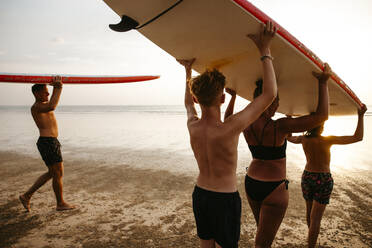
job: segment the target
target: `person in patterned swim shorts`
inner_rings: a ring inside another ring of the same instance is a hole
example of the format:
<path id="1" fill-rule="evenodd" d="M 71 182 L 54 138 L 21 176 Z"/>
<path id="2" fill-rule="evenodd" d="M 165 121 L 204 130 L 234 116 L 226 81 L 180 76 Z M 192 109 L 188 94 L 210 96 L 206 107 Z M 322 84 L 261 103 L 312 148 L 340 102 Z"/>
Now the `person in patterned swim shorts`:
<path id="1" fill-rule="evenodd" d="M 337 144 L 341 145 L 354 143 L 363 140 L 363 124 L 364 114 L 367 109 L 364 104 L 358 111 L 358 123 L 354 135 L 350 136 L 321 136 L 324 124 L 306 132 L 305 136 L 293 136 L 288 138 L 288 141 L 298 144 L 302 144 L 307 161 L 302 177 L 301 185 L 304 198 L 306 202 L 306 216 L 307 224 L 309 229 L 308 234 L 308 247 L 315 247 L 319 232 L 322 217 L 326 207 L 329 202 L 333 187 L 333 179 L 330 170 L 330 149 L 332 145 Z"/>

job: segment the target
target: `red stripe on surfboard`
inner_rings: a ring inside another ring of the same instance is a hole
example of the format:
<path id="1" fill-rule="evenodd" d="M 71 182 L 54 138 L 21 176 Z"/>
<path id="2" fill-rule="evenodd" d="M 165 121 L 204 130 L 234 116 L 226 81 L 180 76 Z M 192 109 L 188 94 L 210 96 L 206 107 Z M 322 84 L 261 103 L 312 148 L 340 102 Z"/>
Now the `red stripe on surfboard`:
<path id="1" fill-rule="evenodd" d="M 256 7 L 251 3 L 246 0 L 231 0 L 250 13 L 263 23 L 265 23 L 270 20 L 280 29 L 276 32 L 280 35 L 291 44 L 298 50 L 313 62 L 323 71 L 324 69 L 323 62 L 309 49 L 299 41 L 292 35 L 271 18 L 264 13 Z M 361 108 L 362 103 L 353 91 L 348 87 L 344 81 L 339 78 L 334 72 L 332 78 Z"/>
<path id="2" fill-rule="evenodd" d="M 62 82 L 68 84 L 103 84 L 122 83 L 126 83 L 146 81 L 153 80 L 159 78 L 159 76 L 136 76 L 112 77 L 110 76 L 106 77 L 102 77 L 96 76 L 98 77 L 80 76 L 62 76 Z M 47 84 L 52 82 L 53 76 L 31 75 L 10 75 L 4 74 L 0 76 L 0 82 L 6 82 L 29 83 L 34 83 Z"/>

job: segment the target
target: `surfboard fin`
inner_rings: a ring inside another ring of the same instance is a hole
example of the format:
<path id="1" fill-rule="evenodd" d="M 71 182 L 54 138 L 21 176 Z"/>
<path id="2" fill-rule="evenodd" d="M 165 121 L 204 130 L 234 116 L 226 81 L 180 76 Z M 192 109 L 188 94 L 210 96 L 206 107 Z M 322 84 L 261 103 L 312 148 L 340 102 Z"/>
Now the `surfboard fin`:
<path id="1" fill-rule="evenodd" d="M 117 32 L 125 32 L 133 29 L 137 27 L 139 24 L 137 21 L 128 16 L 124 15 L 123 15 L 121 20 L 119 23 L 115 24 L 109 24 L 110 29 Z"/>

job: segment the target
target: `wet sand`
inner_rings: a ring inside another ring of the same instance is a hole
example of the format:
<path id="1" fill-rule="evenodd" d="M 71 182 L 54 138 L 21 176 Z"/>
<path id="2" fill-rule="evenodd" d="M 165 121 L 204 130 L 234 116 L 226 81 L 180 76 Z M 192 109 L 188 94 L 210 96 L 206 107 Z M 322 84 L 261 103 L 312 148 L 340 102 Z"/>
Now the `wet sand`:
<path id="1" fill-rule="evenodd" d="M 65 154 L 64 196 L 66 201 L 78 205 L 78 209 L 64 212 L 56 212 L 55 207 L 55 200 L 50 181 L 32 197 L 30 213 L 26 213 L 18 199 L 18 195 L 26 190 L 46 168 L 37 154 L 33 156 L 0 151 L 0 247 L 24 248 L 41 247 L 149 247 L 198 247 L 199 241 L 197 237 L 192 209 L 191 196 L 196 176 L 196 170 L 182 172 L 146 167 L 138 167 L 125 161 L 144 160 L 167 161 L 176 167 L 179 160 L 190 159 L 176 154 L 164 153 L 160 151 L 153 152 L 147 157 L 143 154 L 128 153 L 114 164 L 96 154 L 110 154 L 110 149 L 91 149 L 82 156 Z M 320 238 L 320 247 L 372 247 L 372 220 L 371 213 L 372 197 L 371 175 L 350 174 L 346 175 L 333 173 L 335 185 L 330 204 L 327 208 L 322 222 Z M 289 163 L 288 170 L 290 201 L 286 215 L 272 247 L 306 247 L 307 228 L 305 218 L 305 206 L 300 187 L 300 178 L 302 171 Z M 240 167 L 238 179 L 239 191 L 242 198 L 242 221 L 239 247 L 253 247 L 256 228 L 253 217 L 246 201 L 244 189 L 244 170 Z"/>

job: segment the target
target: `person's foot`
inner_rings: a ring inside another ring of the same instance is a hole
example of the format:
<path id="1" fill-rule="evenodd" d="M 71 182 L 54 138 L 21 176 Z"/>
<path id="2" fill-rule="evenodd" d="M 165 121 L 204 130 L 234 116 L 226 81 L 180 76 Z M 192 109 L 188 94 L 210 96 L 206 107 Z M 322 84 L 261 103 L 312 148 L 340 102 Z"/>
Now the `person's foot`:
<path id="1" fill-rule="evenodd" d="M 76 208 L 76 206 L 65 203 L 57 205 L 56 209 L 57 211 L 61 211 L 72 210 Z"/>
<path id="2" fill-rule="evenodd" d="M 19 198 L 20 201 L 28 213 L 29 211 L 30 213 L 30 198 L 25 197 L 24 195 L 20 195 Z"/>

